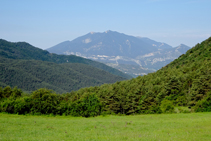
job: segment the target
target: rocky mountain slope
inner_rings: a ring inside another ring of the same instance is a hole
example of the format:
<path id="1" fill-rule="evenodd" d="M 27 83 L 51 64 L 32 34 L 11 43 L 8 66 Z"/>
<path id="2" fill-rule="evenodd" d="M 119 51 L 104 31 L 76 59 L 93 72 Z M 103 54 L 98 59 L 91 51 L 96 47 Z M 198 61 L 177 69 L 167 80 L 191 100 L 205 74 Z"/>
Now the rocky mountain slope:
<path id="1" fill-rule="evenodd" d="M 155 41 L 148 38 L 142 37 L 137 37 L 126 35 L 125 34 L 112 31 L 105 31 L 107 32 L 99 33 L 91 32 L 83 36 L 77 38 L 71 41 L 66 41 L 47 49 L 49 52 L 59 54 L 71 54 L 98 61 L 100 62 L 112 64 L 111 66 L 117 66 L 120 64 L 124 64 L 137 65 L 144 68 L 149 70 L 149 72 L 157 70 L 166 65 L 186 52 L 190 48 L 187 46 L 182 44 L 178 47 L 174 48 L 167 44 Z M 131 72 L 134 74 L 136 72 Z M 142 73 L 144 72 L 140 72 L 140 74 Z M 128 73 L 130 72 L 125 72 Z"/>

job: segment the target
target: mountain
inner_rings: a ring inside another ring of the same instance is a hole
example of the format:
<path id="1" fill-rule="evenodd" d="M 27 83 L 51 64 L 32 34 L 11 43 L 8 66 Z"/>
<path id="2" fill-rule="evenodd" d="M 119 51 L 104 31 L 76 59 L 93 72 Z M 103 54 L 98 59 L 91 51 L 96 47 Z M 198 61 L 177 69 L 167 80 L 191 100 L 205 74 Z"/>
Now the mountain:
<path id="1" fill-rule="evenodd" d="M 141 62 L 143 62 L 143 67 L 152 68 L 157 70 L 161 68 L 161 66 L 164 66 L 168 64 L 175 59 L 176 59 L 181 55 L 187 53 L 185 52 L 191 48 L 183 44 L 180 45 L 176 47 L 172 48 L 159 49 L 158 51 L 152 52 L 148 54 L 142 55 L 135 57 Z"/>
<path id="2" fill-rule="evenodd" d="M 138 38 L 120 33 L 112 31 L 107 31 L 103 33 L 92 33 L 94 32 L 89 33 L 70 42 L 71 41 L 66 41 L 51 48 L 47 49 L 48 51 L 52 53 L 63 54 L 70 54 L 74 53 L 75 55 L 79 54 L 89 56 L 95 55 L 116 56 L 126 56 L 131 57 L 135 56 L 156 50 L 156 47 L 152 46 L 147 43 L 143 42 Z"/>
<path id="3" fill-rule="evenodd" d="M 25 91 L 33 91 L 37 89 L 45 87 L 53 90 L 59 93 L 64 93 L 79 89 L 84 87 L 97 86 L 101 85 L 105 83 L 113 83 L 117 81 L 126 80 L 126 78 L 120 76 L 114 75 L 102 69 L 108 70 L 115 73 L 131 78 L 131 76 L 128 76 L 119 71 L 100 63 L 75 56 L 71 55 L 71 56 L 51 54 L 48 52 L 34 47 L 27 43 L 20 42 L 18 43 L 14 43 L 8 42 L 4 40 L 0 40 L 0 87 L 4 87 L 8 85 L 12 87 L 18 86 L 20 88 Z"/>
<path id="4" fill-rule="evenodd" d="M 130 75 L 135 78 L 136 77 L 142 75 L 140 76 L 147 75 L 149 73 L 151 73 L 155 71 L 156 70 L 152 70 L 150 69 L 144 68 L 138 65 L 126 64 L 121 64 L 109 63 L 105 63 L 105 64 L 121 71 Z"/>
<path id="5" fill-rule="evenodd" d="M 186 54 L 181 55 L 180 57 L 156 72 L 152 73 L 129 80 L 125 81 L 117 82 L 113 84 L 105 84 L 95 88 L 87 88 L 71 93 L 71 97 L 79 96 L 79 94 L 81 98 L 94 94 L 98 97 L 103 106 L 103 112 L 108 113 L 125 114 L 148 113 L 153 113 L 172 112 L 176 106 L 178 111 L 179 112 L 184 112 L 211 111 L 211 44 L 211 37 L 187 51 Z M 177 48 L 177 50 L 181 49 L 182 45 Z"/>
<path id="6" fill-rule="evenodd" d="M 112 66 L 117 66 L 121 64 L 137 65 L 148 70 L 153 71 L 157 70 L 166 65 L 186 52 L 190 48 L 182 44 L 179 49 L 174 48 L 169 45 L 165 43 L 157 42 L 148 38 L 142 37 L 136 37 L 127 35 L 110 30 L 102 33 L 97 33 L 91 32 L 83 36 L 77 38 L 71 41 L 66 41 L 47 49 L 49 52 L 59 54 L 71 54 L 98 61 L 100 62 L 112 64 Z M 142 70 L 139 74 L 144 73 Z M 125 72 L 129 74 L 129 72 Z"/>
<path id="7" fill-rule="evenodd" d="M 165 43 L 157 42 L 146 37 L 138 37 L 136 38 L 140 38 L 142 41 L 147 43 L 153 46 L 154 46 L 159 49 L 168 49 L 173 47 Z"/>
<path id="8" fill-rule="evenodd" d="M 48 52 L 48 51 L 37 48 L 25 42 L 20 42 L 14 43 L 6 41 L 7 40 L 0 39 L 0 56 L 5 58 L 14 59 L 36 60 L 47 61 L 56 63 L 60 64 L 61 63 L 80 63 L 92 66 L 93 67 L 106 71 L 110 73 L 124 78 L 129 79 L 132 77 L 130 76 L 104 64 L 94 61 L 73 55 L 59 55 L 51 53 Z"/>

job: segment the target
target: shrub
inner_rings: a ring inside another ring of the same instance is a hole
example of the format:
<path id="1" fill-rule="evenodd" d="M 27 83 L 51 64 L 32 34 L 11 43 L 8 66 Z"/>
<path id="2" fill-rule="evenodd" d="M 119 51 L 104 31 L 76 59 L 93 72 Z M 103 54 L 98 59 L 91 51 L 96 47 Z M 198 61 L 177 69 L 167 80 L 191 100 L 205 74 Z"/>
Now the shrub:
<path id="1" fill-rule="evenodd" d="M 16 87 L 14 87 L 12 91 L 11 96 L 14 98 L 20 97 L 22 94 L 23 93 L 21 89 L 19 89 Z"/>
<path id="2" fill-rule="evenodd" d="M 22 94 L 22 90 L 17 88 L 18 87 L 14 87 L 13 90 L 10 86 L 6 86 L 3 90 L 0 86 L 0 99 L 5 98 L 13 98 L 14 99 L 21 96 Z"/>
<path id="3" fill-rule="evenodd" d="M 211 110 L 211 91 L 210 91 L 205 98 L 197 102 L 195 106 L 194 107 L 194 111 L 197 112 L 210 112 Z"/>
<path id="4" fill-rule="evenodd" d="M 157 106 L 153 105 L 153 107 L 152 105 L 148 111 L 147 109 L 145 113 L 150 114 L 161 114 L 162 112 L 162 111 L 159 106 Z"/>
<path id="5" fill-rule="evenodd" d="M 172 101 L 165 99 L 161 102 L 160 109 L 161 109 L 163 113 L 172 113 L 174 110 L 174 106 Z"/>
<path id="6" fill-rule="evenodd" d="M 25 114 L 30 113 L 31 103 L 31 99 L 28 97 L 21 97 L 23 98 L 16 99 L 14 103 L 14 113 L 23 114 Z"/>
<path id="7" fill-rule="evenodd" d="M 178 97 L 175 102 L 177 105 L 178 106 L 184 106 L 188 104 L 186 104 L 187 102 L 186 97 L 184 96 L 178 96 Z"/>
<path id="8" fill-rule="evenodd" d="M 14 106 L 15 100 L 11 99 L 6 99 L 3 101 L 1 101 L 0 106 L 0 110 L 1 112 L 14 113 Z"/>
<path id="9" fill-rule="evenodd" d="M 3 90 L 3 97 L 5 98 L 9 98 L 12 94 L 12 90 L 10 86 L 6 86 Z"/>
<path id="10" fill-rule="evenodd" d="M 59 95 L 58 95 L 54 93 L 52 92 L 54 91 L 44 88 L 40 88 L 42 89 L 39 89 L 33 92 L 31 98 L 32 98 L 31 105 L 32 103 L 31 112 L 34 113 L 49 114 L 53 113 L 51 114 L 56 114 L 57 112 L 57 104 L 59 104 Z"/>
<path id="11" fill-rule="evenodd" d="M 70 114 L 74 116 L 76 116 L 91 117 L 96 116 L 101 114 L 101 110 L 102 106 L 98 98 L 95 94 L 89 94 L 76 101 L 72 103 L 70 107 L 71 107 L 71 111 Z"/>

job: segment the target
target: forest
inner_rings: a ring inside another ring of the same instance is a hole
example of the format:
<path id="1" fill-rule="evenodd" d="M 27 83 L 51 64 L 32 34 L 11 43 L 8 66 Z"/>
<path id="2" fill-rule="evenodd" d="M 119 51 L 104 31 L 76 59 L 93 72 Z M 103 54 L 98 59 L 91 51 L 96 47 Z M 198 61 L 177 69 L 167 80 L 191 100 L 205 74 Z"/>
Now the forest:
<path id="1" fill-rule="evenodd" d="M 211 37 L 187 51 L 187 53 L 180 56 L 180 57 L 156 72 L 144 76 L 140 76 L 129 80 L 119 81 L 112 84 L 104 84 L 100 86 L 82 88 L 76 91 L 72 91 L 67 93 L 59 94 L 51 90 L 44 88 L 39 89 L 34 91 L 30 94 L 24 94 L 21 89 L 16 87 L 12 88 L 8 86 L 0 89 L 0 112 L 14 113 L 19 114 L 42 114 L 65 115 L 80 116 L 87 117 L 108 114 L 117 114 L 121 115 L 142 114 L 175 113 L 175 107 L 188 107 L 191 110 L 184 110 L 179 108 L 179 112 L 202 112 L 211 111 Z"/>
<path id="2" fill-rule="evenodd" d="M 5 58 L 19 60 L 38 60 L 48 62 L 52 62 L 57 64 L 68 63 L 74 63 L 85 64 L 108 72 L 114 75 L 115 75 L 128 79 L 132 78 L 132 77 L 124 73 L 106 65 L 102 63 L 94 61 L 80 57 L 73 55 L 59 55 L 51 53 L 48 52 L 48 51 L 40 49 L 29 44 L 25 42 L 19 42 L 15 43 L 6 41 L 7 40 L 0 39 L 0 57 Z"/>
<path id="3" fill-rule="evenodd" d="M 62 93 L 69 92 L 74 90 L 78 90 L 81 88 L 93 86 L 97 86 L 101 85 L 105 83 L 115 83 L 116 81 L 120 81 L 132 78 L 132 77 L 123 73 L 104 64 L 94 61 L 72 55 L 61 55 L 51 54 L 47 51 L 34 47 L 27 43 L 23 42 L 14 43 L 10 42 L 0 39 L 0 87 L 6 87 L 8 84 L 11 88 L 16 86 L 24 91 L 29 93 L 40 88 L 46 88 L 51 89 L 58 93 Z"/>
<path id="4" fill-rule="evenodd" d="M 36 60 L 22 60 L 2 58 L 0 57 L 1 61 L 0 66 L 0 82 L 1 82 L 0 86 L 6 87 L 8 85 L 12 87 L 16 86 L 20 88 L 25 92 L 30 92 L 43 87 L 53 90 L 58 93 L 62 93 L 69 92 L 73 90 L 77 90 L 84 87 L 94 86 L 98 86 L 107 83 L 114 83 L 117 81 L 125 80 L 125 78 L 120 77 L 99 69 L 93 67 L 85 64 L 73 63 L 66 63 L 58 64 L 51 62 Z"/>

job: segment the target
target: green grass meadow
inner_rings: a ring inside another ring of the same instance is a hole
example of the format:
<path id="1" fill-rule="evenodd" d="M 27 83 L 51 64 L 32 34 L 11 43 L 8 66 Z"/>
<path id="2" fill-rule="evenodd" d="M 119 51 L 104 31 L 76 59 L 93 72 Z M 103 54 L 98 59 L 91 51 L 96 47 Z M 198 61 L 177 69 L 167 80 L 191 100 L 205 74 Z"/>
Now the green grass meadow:
<path id="1" fill-rule="evenodd" d="M 20 115 L 16 115 L 0 113 L 0 141 L 8 140 L 12 140 L 16 141 L 21 140 L 28 141 L 61 140 L 89 141 L 116 140 L 114 141 L 133 140 L 135 141 L 140 140 L 147 140 L 145 141 L 154 140 L 198 140 L 202 141 L 207 140 L 211 140 L 211 113 L 192 113 L 184 114 L 186 113 L 174 114 L 146 115 L 122 116 L 113 116 L 111 115 L 103 117 L 103 116 L 88 118 L 65 116 L 54 116 L 56 117 L 44 116 Z"/>

